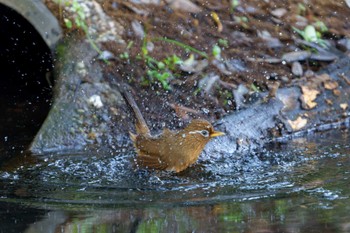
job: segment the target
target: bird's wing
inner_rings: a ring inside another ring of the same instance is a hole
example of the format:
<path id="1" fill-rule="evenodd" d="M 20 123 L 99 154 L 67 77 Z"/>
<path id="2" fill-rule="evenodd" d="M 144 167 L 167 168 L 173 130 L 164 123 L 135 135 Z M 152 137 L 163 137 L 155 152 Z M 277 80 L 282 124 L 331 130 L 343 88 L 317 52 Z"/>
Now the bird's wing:
<path id="1" fill-rule="evenodd" d="M 160 170 L 166 170 L 168 166 L 168 164 L 164 162 L 161 161 L 158 157 L 154 156 L 145 155 L 139 154 L 136 159 L 136 163 L 137 165 L 142 167 L 155 169 Z"/>

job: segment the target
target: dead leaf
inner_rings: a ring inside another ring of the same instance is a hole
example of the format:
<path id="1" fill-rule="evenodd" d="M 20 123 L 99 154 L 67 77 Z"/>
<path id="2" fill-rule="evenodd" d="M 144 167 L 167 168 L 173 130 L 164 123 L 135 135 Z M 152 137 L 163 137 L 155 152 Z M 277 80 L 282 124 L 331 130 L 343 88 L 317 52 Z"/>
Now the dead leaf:
<path id="1" fill-rule="evenodd" d="M 302 107 L 305 109 L 311 109 L 317 106 L 317 103 L 313 101 L 318 97 L 316 96 L 320 93 L 318 90 L 309 88 L 308 86 L 301 86 L 302 93 L 303 93 L 301 97 L 300 98 L 302 102 Z"/>
<path id="2" fill-rule="evenodd" d="M 339 85 L 336 81 L 326 81 L 328 82 L 324 82 L 324 85 L 325 89 L 329 90 L 333 90 L 337 88 Z"/>
<path id="3" fill-rule="evenodd" d="M 335 89 L 334 91 L 333 89 L 333 94 L 336 96 L 340 96 L 341 94 L 340 90 L 339 89 Z"/>
<path id="4" fill-rule="evenodd" d="M 91 132 L 87 135 L 88 139 L 93 140 L 95 140 L 97 136 L 95 132 Z"/>
<path id="5" fill-rule="evenodd" d="M 323 82 L 324 82 L 332 80 L 331 78 L 328 74 L 324 73 L 319 75 L 316 75 L 315 79 L 316 78 L 318 81 Z"/>
<path id="6" fill-rule="evenodd" d="M 223 28 L 223 26 L 217 13 L 213 12 L 211 14 L 212 19 L 215 21 L 216 25 L 217 23 L 218 32 L 222 32 Z"/>
<path id="7" fill-rule="evenodd" d="M 348 107 L 348 104 L 347 103 L 343 103 L 341 104 L 340 105 L 341 109 L 345 111 Z"/>
<path id="8" fill-rule="evenodd" d="M 168 105 L 174 109 L 174 110 L 177 116 L 182 119 L 185 120 L 189 119 L 189 117 L 188 113 L 199 114 L 199 112 L 195 110 L 178 104 L 172 103 Z"/>
<path id="9" fill-rule="evenodd" d="M 333 101 L 329 99 L 325 99 L 326 103 L 329 105 L 333 105 Z"/>
<path id="10" fill-rule="evenodd" d="M 293 121 L 288 119 L 288 122 L 293 130 L 294 131 L 300 130 L 301 129 L 306 126 L 307 122 L 307 119 L 303 118 L 299 116 L 296 120 Z"/>

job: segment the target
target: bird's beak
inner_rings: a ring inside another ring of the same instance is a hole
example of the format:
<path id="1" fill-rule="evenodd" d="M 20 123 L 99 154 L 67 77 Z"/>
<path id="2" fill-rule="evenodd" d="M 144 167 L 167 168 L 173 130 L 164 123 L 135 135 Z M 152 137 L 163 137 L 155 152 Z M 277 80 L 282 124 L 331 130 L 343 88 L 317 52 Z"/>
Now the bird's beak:
<path id="1" fill-rule="evenodd" d="M 223 132 L 218 131 L 214 131 L 214 132 L 210 134 L 211 139 L 213 137 L 215 137 L 225 135 L 225 133 Z"/>

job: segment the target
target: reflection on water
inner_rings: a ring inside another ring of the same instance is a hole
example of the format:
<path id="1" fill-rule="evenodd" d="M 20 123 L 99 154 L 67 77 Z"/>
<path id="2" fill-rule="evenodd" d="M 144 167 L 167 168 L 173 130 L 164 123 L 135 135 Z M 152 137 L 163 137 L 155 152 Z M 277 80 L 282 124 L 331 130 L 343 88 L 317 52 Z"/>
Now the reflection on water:
<path id="1" fill-rule="evenodd" d="M 135 170 L 131 163 L 133 153 L 125 151 L 115 155 L 100 152 L 94 153 L 56 155 L 50 154 L 40 157 L 28 156 L 24 158 L 20 156 L 0 166 L 0 232 L 163 232 L 350 232 L 350 190 L 349 186 L 350 168 L 349 132 L 333 131 L 307 138 L 298 138 L 287 144 L 272 144 L 267 151 L 258 154 L 210 156 L 206 154 L 196 166 L 180 174 Z"/>

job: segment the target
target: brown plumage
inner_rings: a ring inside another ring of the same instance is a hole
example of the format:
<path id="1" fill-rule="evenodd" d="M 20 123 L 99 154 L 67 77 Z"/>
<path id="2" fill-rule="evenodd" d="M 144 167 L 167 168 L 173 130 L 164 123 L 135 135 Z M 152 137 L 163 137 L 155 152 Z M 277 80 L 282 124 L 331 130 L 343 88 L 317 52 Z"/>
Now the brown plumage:
<path id="1" fill-rule="evenodd" d="M 224 135 L 224 133 L 214 130 L 213 126 L 206 120 L 194 120 L 183 129 L 178 131 L 172 131 L 165 128 L 162 133 L 156 136 L 152 136 L 148 127 L 140 111 L 131 95 L 127 91 L 123 91 L 123 95 L 126 101 L 133 111 L 136 119 L 135 128 L 136 126 L 136 134 L 130 133 L 131 138 L 138 154 L 136 161 L 137 165 L 148 168 L 160 170 L 165 170 L 179 172 L 185 169 L 196 162 L 199 156 L 210 139 L 217 136 Z"/>

